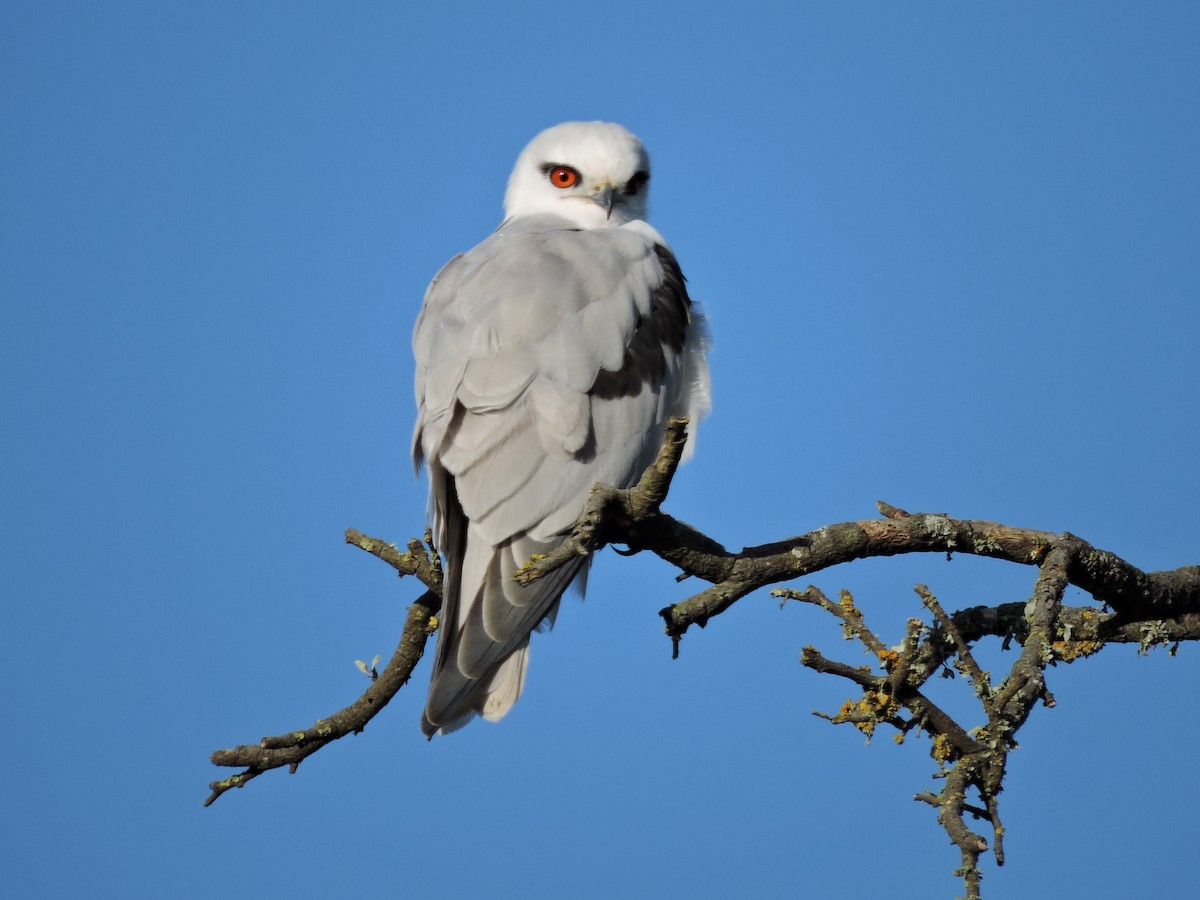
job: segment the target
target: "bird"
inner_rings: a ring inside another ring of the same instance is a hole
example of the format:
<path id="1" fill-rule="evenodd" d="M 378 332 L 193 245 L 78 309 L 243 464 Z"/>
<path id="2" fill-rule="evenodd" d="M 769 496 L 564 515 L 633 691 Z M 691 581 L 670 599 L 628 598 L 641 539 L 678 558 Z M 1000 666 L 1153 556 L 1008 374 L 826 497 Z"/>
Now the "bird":
<path id="1" fill-rule="evenodd" d="M 619 124 L 595 121 L 562 123 L 537 134 L 518 156 L 505 190 L 503 221 L 488 238 L 445 264 L 428 288 L 413 332 L 417 413 L 412 449 L 415 470 L 428 469 L 430 530 L 443 567 L 443 598 L 432 677 L 420 728 L 428 738 L 458 730 L 478 715 L 495 723 L 510 710 L 524 689 L 531 632 L 552 627 L 563 595 L 573 582 L 582 594 L 591 558 L 581 557 L 524 587 L 513 575 L 534 556 L 554 551 L 583 512 L 594 483 L 630 488 L 657 454 L 669 416 L 687 416 L 690 431 L 710 407 L 707 326 L 668 243 L 646 220 L 651 163 L 640 139 Z"/>

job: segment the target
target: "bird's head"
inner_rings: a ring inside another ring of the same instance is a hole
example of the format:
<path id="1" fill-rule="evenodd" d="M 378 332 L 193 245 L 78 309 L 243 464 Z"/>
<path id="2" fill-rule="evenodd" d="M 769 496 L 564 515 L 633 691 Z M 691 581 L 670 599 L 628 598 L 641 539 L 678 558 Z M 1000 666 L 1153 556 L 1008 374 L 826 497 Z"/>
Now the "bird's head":
<path id="1" fill-rule="evenodd" d="M 598 121 L 564 123 L 545 130 L 535 137 L 520 154 L 509 180 L 505 198 L 505 219 L 528 215 L 550 213 L 563 216 L 582 228 L 600 228 L 645 218 L 647 193 L 650 171 L 648 155 L 637 137 L 619 125 Z"/>

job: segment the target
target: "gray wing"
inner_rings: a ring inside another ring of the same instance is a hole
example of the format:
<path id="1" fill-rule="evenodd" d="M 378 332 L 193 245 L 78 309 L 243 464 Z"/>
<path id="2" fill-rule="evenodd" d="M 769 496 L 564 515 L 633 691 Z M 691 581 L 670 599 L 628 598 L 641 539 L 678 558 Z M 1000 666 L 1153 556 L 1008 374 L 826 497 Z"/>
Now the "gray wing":
<path id="1" fill-rule="evenodd" d="M 596 481 L 628 487 L 655 456 L 666 418 L 707 404 L 707 380 L 695 317 L 675 258 L 649 226 L 574 231 L 546 218 L 530 219 L 503 227 L 476 248 L 450 262 L 430 286 L 414 333 L 418 419 L 414 437 L 414 460 L 429 463 L 434 531 L 446 574 L 442 621 L 423 728 L 428 734 L 461 726 L 477 712 L 494 721 L 504 715 L 520 695 L 531 633 L 543 620 L 552 620 L 562 593 L 583 570 L 583 559 L 523 588 L 512 576 L 533 554 L 551 552 L 582 512 L 589 489 Z"/>

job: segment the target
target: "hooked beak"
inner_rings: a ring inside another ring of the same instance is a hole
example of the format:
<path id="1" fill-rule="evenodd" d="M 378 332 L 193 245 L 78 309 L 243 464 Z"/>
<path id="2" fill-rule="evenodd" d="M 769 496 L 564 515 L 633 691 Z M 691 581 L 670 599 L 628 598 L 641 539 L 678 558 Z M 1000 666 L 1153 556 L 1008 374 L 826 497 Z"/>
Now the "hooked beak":
<path id="1" fill-rule="evenodd" d="M 605 182 L 594 188 L 592 193 L 588 199 L 594 202 L 605 210 L 607 219 L 611 218 L 614 194 L 614 189 L 611 183 Z"/>

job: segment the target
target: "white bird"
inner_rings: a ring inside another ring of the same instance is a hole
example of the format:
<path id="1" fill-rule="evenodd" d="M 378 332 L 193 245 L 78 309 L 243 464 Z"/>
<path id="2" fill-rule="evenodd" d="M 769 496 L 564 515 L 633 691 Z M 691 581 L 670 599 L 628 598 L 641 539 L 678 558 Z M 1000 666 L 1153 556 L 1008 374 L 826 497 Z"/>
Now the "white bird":
<path id="1" fill-rule="evenodd" d="M 690 416 L 692 427 L 710 406 L 705 324 L 686 293 L 683 275 L 667 243 L 644 219 L 650 170 L 647 154 L 638 138 L 616 123 L 569 121 L 538 134 L 520 154 L 507 186 L 504 221 L 488 239 L 447 263 L 429 286 L 413 335 L 418 413 L 413 442 L 414 463 L 429 465 L 432 529 L 444 570 L 443 605 L 432 679 L 421 729 L 429 736 L 458 729 L 477 714 L 497 722 L 519 698 L 525 680 L 531 631 L 553 623 L 561 596 L 574 580 L 582 592 L 587 570 L 583 558 L 521 588 L 513 574 L 536 554 L 551 553 L 581 514 L 593 483 L 630 487 L 656 455 L 668 416 Z"/>

